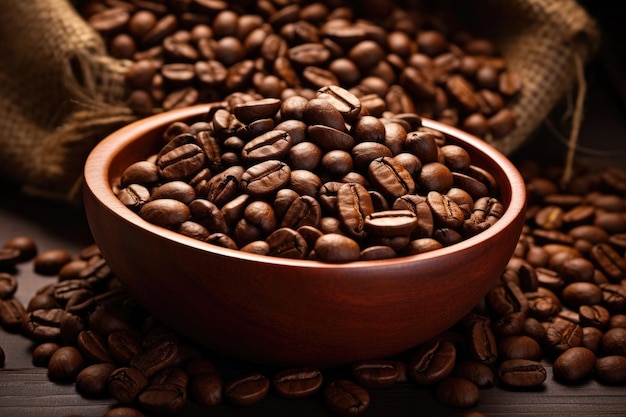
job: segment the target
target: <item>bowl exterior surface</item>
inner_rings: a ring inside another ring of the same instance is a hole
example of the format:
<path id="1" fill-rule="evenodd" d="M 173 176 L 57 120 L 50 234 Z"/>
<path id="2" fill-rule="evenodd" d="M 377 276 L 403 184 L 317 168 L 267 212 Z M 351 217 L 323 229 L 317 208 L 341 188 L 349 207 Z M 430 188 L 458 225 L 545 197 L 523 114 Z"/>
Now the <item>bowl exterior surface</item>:
<path id="1" fill-rule="evenodd" d="M 200 105 L 144 119 L 115 132 L 97 146 L 87 160 L 85 172 L 84 204 L 92 234 L 112 270 L 129 292 L 155 316 L 177 331 L 219 352 L 252 361 L 280 365 L 336 366 L 363 359 L 380 358 L 405 351 L 449 328 L 472 309 L 500 276 L 515 249 L 524 221 L 525 196 L 523 180 L 515 168 L 506 158 L 482 141 L 450 127 L 426 120 L 423 125 L 436 128 L 449 135 L 450 143 L 462 144 L 470 153 L 473 163 L 491 172 L 500 185 L 500 199 L 508 207 L 502 219 L 486 231 L 455 245 L 429 253 L 390 260 L 332 264 L 265 257 L 216 247 L 148 223 L 123 205 L 109 186 L 127 166 L 155 152 L 164 129 L 174 121 L 200 118 L 208 112 L 210 105 Z"/>

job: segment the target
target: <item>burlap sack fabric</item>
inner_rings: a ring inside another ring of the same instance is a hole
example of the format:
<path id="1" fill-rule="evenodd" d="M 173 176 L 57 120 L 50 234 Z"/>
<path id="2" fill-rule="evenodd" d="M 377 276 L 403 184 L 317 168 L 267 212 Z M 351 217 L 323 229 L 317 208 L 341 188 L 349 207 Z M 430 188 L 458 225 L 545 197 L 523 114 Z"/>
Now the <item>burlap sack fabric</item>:
<path id="1" fill-rule="evenodd" d="M 84 161 L 92 147 L 107 134 L 134 119 L 129 109 L 123 105 L 124 87 L 123 74 L 129 63 L 108 57 L 103 42 L 78 14 L 68 0 L 0 0 L 0 176 L 21 185 L 26 193 L 36 194 L 72 200 L 77 199 Z M 510 69 L 522 76 L 524 83 L 521 93 L 510 105 L 517 117 L 517 128 L 511 134 L 491 143 L 505 154 L 510 155 L 526 141 L 566 92 L 580 90 L 582 66 L 593 56 L 600 42 L 599 30 L 594 21 L 575 0 L 455 0 L 444 3 L 456 20 L 477 35 L 483 35 L 495 40 Z"/>

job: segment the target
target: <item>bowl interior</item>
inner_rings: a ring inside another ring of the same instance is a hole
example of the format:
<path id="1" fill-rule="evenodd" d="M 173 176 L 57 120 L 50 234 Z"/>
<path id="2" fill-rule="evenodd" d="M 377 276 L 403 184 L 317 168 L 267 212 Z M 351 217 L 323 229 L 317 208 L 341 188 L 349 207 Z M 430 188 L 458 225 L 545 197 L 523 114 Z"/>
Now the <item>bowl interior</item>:
<path id="1" fill-rule="evenodd" d="M 122 204 L 113 192 L 113 185 L 117 183 L 123 172 L 130 164 L 142 160 L 158 151 L 162 143 L 162 134 L 170 124 L 176 121 L 201 121 L 220 104 L 216 103 L 196 106 L 175 110 L 145 119 L 129 125 L 114 133 L 97 145 L 86 163 L 85 177 L 88 187 L 95 191 L 98 199 L 115 213 L 151 232 L 182 243 L 227 256 L 271 263 L 322 268 L 354 267 L 354 264 L 401 263 L 406 262 L 407 258 L 423 258 L 436 257 L 455 252 L 489 239 L 511 223 L 525 207 L 526 199 L 524 182 L 516 167 L 500 152 L 482 140 L 451 126 L 428 119 L 423 120 L 423 126 L 434 128 L 446 134 L 447 143 L 461 145 L 470 155 L 472 164 L 484 169 L 493 175 L 498 184 L 498 197 L 507 209 L 504 215 L 496 224 L 485 231 L 454 245 L 428 253 L 379 261 L 360 261 L 348 265 L 328 264 L 314 261 L 267 257 L 211 245 L 158 226 L 145 221 Z"/>

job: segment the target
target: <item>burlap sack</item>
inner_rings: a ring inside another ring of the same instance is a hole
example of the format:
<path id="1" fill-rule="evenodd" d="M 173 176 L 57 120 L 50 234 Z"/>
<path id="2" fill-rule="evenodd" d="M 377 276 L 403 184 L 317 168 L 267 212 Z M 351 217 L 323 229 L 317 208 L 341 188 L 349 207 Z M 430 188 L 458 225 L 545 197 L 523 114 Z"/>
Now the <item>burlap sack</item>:
<path id="1" fill-rule="evenodd" d="M 103 136 L 133 119 L 131 112 L 120 103 L 124 95 L 123 76 L 127 63 L 109 58 L 102 40 L 83 20 L 67 0 L 30 0 L 26 1 L 0 0 L 0 175 L 3 179 L 22 185 L 25 192 L 52 198 L 76 200 L 84 162 L 90 150 Z"/>
<path id="2" fill-rule="evenodd" d="M 123 74 L 129 63 L 109 58 L 102 41 L 76 12 L 68 0 L 0 0 L 0 133 L 0 177 L 22 184 L 25 192 L 69 199 L 76 199 L 85 158 L 94 145 L 109 132 L 134 119 L 129 109 L 123 105 L 124 89 Z M 444 3 L 457 22 L 475 34 L 495 40 L 510 69 L 520 74 L 525 82 L 521 93 L 510 105 L 517 117 L 517 128 L 508 136 L 490 142 L 505 154 L 511 154 L 526 141 L 566 92 L 581 89 L 583 65 L 594 55 L 600 41 L 599 31 L 594 21 L 575 0 L 450 0 Z M 579 99 L 578 114 L 583 113 Z"/>

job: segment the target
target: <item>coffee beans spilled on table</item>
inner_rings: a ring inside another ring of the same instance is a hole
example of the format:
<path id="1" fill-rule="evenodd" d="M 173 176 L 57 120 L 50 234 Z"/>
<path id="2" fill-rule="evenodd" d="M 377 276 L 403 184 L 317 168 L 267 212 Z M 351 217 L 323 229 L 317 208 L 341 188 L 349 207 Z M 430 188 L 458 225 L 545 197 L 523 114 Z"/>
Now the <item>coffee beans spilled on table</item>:
<path id="1" fill-rule="evenodd" d="M 403 7 L 403 2 L 353 1 L 246 1 L 236 2 L 196 0 L 176 1 L 87 0 L 79 2 L 78 9 L 87 22 L 104 37 L 111 56 L 131 61 L 126 77 L 129 106 L 140 116 L 205 102 L 218 102 L 233 92 L 258 93 L 265 97 L 282 98 L 295 93 L 313 99 L 318 88 L 329 85 L 340 85 L 371 105 L 372 111 L 383 106 L 395 113 L 415 113 L 459 127 L 480 137 L 496 139 L 506 136 L 516 127 L 516 116 L 508 106 L 518 94 L 523 83 L 518 74 L 510 70 L 493 41 L 485 38 L 472 36 L 455 22 L 447 22 L 440 10 L 423 9 L 416 3 Z"/>
<path id="2" fill-rule="evenodd" d="M 499 220 L 505 209 L 497 197 L 497 182 L 489 172 L 473 164 L 469 153 L 459 144 L 454 144 L 440 131 L 422 126 L 420 117 L 414 114 L 371 116 L 361 101 L 345 89 L 335 86 L 320 88 L 315 99 L 293 96 L 289 99 L 258 98 L 241 94 L 231 95 L 225 108 L 213 109 L 203 120 L 193 123 L 175 122 L 166 128 L 163 145 L 154 155 L 130 165 L 113 185 L 120 200 L 145 220 L 214 245 L 269 256 L 317 260 L 336 263 L 411 255 L 448 246 L 480 233 Z"/>
<path id="3" fill-rule="evenodd" d="M 526 180 L 528 195 L 527 222 L 517 247 L 500 279 L 470 314 L 442 334 L 398 356 L 358 362 L 342 370 L 301 367 L 293 369 L 271 369 L 251 364 L 238 364 L 236 373 L 224 364 L 227 359 L 198 346 L 160 323 L 124 292 L 95 244 L 69 259 L 62 249 L 39 253 L 33 240 L 20 236 L 6 242 L 1 250 L 0 323 L 7 332 L 20 333 L 37 343 L 32 355 L 33 365 L 47 368 L 51 381 L 75 384 L 82 396 L 110 396 L 120 405 L 103 416 L 141 416 L 148 412 L 175 413 L 191 401 L 206 407 L 253 407 L 269 395 L 285 398 L 319 398 L 334 415 L 366 415 L 372 392 L 408 383 L 431 391 L 436 401 L 451 407 L 471 410 L 479 401 L 481 391 L 496 386 L 517 390 L 537 390 L 550 375 L 557 384 L 571 385 L 594 379 L 603 384 L 626 385 L 626 172 L 618 169 L 582 170 L 567 186 L 559 187 L 560 169 L 522 160 L 518 165 Z M 46 273 L 57 277 L 56 281 L 39 289 L 25 306 L 13 296 L 16 284 L 12 271 L 31 258 L 36 269 L 44 262 Z"/>

